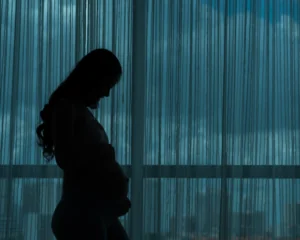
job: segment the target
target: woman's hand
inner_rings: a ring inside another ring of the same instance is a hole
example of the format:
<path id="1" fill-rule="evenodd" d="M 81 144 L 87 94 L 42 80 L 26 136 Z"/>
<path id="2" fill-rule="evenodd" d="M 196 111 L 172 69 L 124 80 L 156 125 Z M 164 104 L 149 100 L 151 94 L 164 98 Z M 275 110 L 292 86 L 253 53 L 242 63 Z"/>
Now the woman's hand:
<path id="1" fill-rule="evenodd" d="M 119 200 L 111 200 L 107 202 L 106 206 L 102 206 L 104 207 L 105 214 L 109 216 L 122 217 L 120 216 L 126 215 L 131 207 L 131 202 L 127 197 Z"/>
<path id="2" fill-rule="evenodd" d="M 116 207 L 117 216 L 119 217 L 124 215 L 128 213 L 130 208 L 131 208 L 131 201 L 126 197 L 127 198 L 118 201 Z"/>

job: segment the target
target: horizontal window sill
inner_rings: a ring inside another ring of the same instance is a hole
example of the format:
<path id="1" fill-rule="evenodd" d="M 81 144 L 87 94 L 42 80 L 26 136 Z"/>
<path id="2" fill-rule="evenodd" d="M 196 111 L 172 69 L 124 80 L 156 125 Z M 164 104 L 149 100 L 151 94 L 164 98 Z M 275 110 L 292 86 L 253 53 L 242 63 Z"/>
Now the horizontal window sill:
<path id="1" fill-rule="evenodd" d="M 192 165 L 188 166 L 182 165 L 178 166 L 170 165 L 144 165 L 142 170 L 144 178 L 263 178 L 296 179 L 300 179 L 300 166 L 293 166 L 277 165 L 273 166 L 267 165 L 258 165 L 254 166 L 244 165 L 231 165 L 223 167 L 215 165 L 211 166 L 203 165 Z M 61 170 L 56 165 L 11 165 L 13 166 L 5 165 L 0 165 L 0 178 L 61 178 L 63 175 Z M 122 165 L 123 168 L 126 174 L 130 177 L 132 172 L 132 165 Z M 137 169 L 135 170 L 139 171 L 141 170 Z"/>

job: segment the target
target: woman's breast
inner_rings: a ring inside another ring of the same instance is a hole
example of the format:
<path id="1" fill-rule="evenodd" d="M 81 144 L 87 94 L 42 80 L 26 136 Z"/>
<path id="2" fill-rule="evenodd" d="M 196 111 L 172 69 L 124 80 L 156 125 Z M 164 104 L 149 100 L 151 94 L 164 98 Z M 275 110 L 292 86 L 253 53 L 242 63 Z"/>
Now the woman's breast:
<path id="1" fill-rule="evenodd" d="M 91 163 L 86 166 L 92 165 L 94 159 L 89 159 L 93 148 L 102 143 L 109 143 L 108 138 L 104 130 L 101 126 L 97 121 L 87 121 L 82 129 L 78 130 L 76 135 L 73 139 L 74 146 L 71 148 L 67 146 L 56 146 L 54 154 L 58 166 L 62 169 L 67 169 L 71 167 L 77 166 L 82 164 L 83 160 L 86 164 L 87 162 Z"/>
<path id="2" fill-rule="evenodd" d="M 99 123 L 98 123 L 96 119 L 95 119 L 91 116 L 89 116 L 87 121 L 86 122 L 82 132 L 82 141 L 86 144 L 109 143 L 109 141 L 108 137 L 106 133 Z"/>

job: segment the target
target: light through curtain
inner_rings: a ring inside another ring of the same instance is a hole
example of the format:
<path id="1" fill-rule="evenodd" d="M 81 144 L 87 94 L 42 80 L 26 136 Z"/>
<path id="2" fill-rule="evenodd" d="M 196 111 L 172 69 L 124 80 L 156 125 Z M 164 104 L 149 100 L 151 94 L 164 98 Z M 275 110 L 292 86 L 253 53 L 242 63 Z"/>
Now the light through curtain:
<path id="1" fill-rule="evenodd" d="M 0 134 L 0 239 L 54 239 L 50 226 L 52 213 L 61 196 L 62 173 L 53 162 L 47 165 L 41 154 L 41 150 L 37 145 L 35 129 L 40 121 L 39 112 L 46 103 L 51 93 L 58 85 L 67 76 L 78 60 L 91 50 L 97 48 L 107 48 L 116 53 L 123 67 L 123 73 L 122 80 L 111 93 L 111 97 L 102 101 L 100 111 L 94 112 L 106 130 L 111 142 L 115 146 L 119 162 L 124 165 L 129 165 L 131 161 L 131 151 L 130 147 L 131 135 L 131 101 L 132 9 L 132 1 L 83 1 L 69 0 L 59 1 L 53 0 L 7 1 L 0 1 L 0 60 L 1 64 L 0 71 Z M 124 226 L 128 228 L 130 214 L 122 219 Z"/>
<path id="2" fill-rule="evenodd" d="M 237 0 L 219 1 L 158 1 L 147 1 L 147 56 L 145 115 L 145 166 L 155 165 L 160 167 L 146 168 L 145 174 L 150 177 L 143 180 L 144 230 L 151 232 L 154 240 L 163 235 L 176 239 L 296 239 L 300 234 L 299 157 L 299 83 L 300 5 L 299 1 L 269 1 L 255 0 L 241 1 Z"/>
<path id="3" fill-rule="evenodd" d="M 78 59 L 91 49 L 100 46 L 114 50 L 124 66 L 124 75 L 121 83 L 113 92 L 113 97 L 102 103 L 101 110 L 95 114 L 107 130 L 112 142 L 116 147 L 118 159 L 131 177 L 133 206 L 130 214 L 122 220 L 133 239 L 295 239 L 300 235 L 299 126 L 299 91 L 300 3 L 296 0 L 216 0 L 74 1 L 14 1 L 2 0 L 0 5 L 1 41 L 1 82 L 0 135 L 1 191 L 1 216 L 0 236 L 33 239 L 52 238 L 48 222 L 60 195 L 60 174 L 54 165 L 45 166 L 35 142 L 34 130 L 39 112 L 50 93 L 63 78 Z"/>

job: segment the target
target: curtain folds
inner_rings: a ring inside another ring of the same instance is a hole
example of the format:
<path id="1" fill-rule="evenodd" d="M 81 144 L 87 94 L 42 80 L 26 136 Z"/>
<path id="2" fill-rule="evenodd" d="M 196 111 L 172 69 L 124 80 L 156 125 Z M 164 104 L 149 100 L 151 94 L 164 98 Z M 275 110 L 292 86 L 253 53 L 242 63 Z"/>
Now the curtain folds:
<path id="1" fill-rule="evenodd" d="M 35 129 L 40 120 L 39 113 L 51 93 L 68 74 L 79 59 L 92 49 L 103 47 L 114 51 L 122 63 L 124 73 L 121 81 L 112 92 L 112 96 L 102 101 L 100 109 L 94 113 L 105 128 L 112 143 L 115 147 L 118 160 L 131 178 L 130 196 L 133 203 L 133 210 L 121 220 L 133 240 L 146 239 L 219 239 L 223 240 L 252 239 L 297 239 L 300 235 L 300 159 L 300 111 L 298 105 L 300 101 L 300 80 L 299 62 L 300 40 L 300 4 L 298 0 L 120 0 L 37 0 L 23 1 L 0 0 L 0 204 L 0 239 L 54 239 L 50 227 L 51 215 L 60 197 L 62 180 L 60 171 L 54 163 L 46 164 L 36 143 Z"/>

